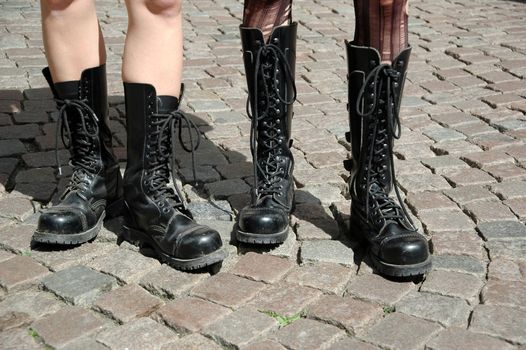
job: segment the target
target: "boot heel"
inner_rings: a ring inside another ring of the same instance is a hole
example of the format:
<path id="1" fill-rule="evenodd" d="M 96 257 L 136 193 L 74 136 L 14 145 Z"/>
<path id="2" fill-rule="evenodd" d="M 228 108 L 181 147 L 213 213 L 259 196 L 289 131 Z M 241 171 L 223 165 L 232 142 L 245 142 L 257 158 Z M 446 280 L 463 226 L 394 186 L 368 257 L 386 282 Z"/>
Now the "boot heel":
<path id="1" fill-rule="evenodd" d="M 109 204 L 106 208 L 106 219 L 109 219 L 117 217 L 122 215 L 123 212 L 124 202 L 123 198 L 120 198 Z"/>

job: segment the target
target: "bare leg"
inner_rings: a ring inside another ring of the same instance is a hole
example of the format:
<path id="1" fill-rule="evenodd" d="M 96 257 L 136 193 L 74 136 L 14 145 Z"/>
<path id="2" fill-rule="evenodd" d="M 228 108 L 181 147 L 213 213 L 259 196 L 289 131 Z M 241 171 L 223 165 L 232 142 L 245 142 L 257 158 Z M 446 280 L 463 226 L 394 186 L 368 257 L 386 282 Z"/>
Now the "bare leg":
<path id="1" fill-rule="evenodd" d="M 135 83 L 148 83 L 155 87 L 158 95 L 179 96 L 183 63 L 183 45 L 181 0 L 126 0 L 129 19 L 128 30 L 125 45 L 122 73 L 124 82 Z"/>
<path id="2" fill-rule="evenodd" d="M 408 0 L 354 0 L 356 20 L 355 37 L 355 42 L 357 45 L 373 47 L 379 51 L 384 62 L 390 62 L 402 50 L 408 46 Z"/>
<path id="3" fill-rule="evenodd" d="M 274 27 L 290 23 L 291 17 L 292 0 L 245 0 L 244 5 L 243 26 L 259 28 L 263 32 L 265 40 L 268 39 Z"/>
<path id="4" fill-rule="evenodd" d="M 75 80 L 79 80 L 83 70 L 104 64 L 106 59 L 103 37 L 99 27 L 93 0 L 41 0 L 41 10 L 44 46 L 48 63 L 54 82 L 59 82 Z"/>

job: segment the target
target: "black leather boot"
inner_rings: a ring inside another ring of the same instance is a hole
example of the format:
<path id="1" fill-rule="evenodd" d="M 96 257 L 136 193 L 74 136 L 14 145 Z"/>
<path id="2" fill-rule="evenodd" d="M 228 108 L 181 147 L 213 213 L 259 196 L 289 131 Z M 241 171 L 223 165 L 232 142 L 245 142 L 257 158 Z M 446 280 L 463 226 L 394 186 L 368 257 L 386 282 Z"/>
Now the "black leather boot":
<path id="1" fill-rule="evenodd" d="M 168 186 L 170 175 L 170 164 L 173 178 L 177 128 L 179 128 L 179 142 L 186 151 L 192 152 L 198 147 L 200 136 L 198 127 L 179 110 L 179 99 L 172 96 L 157 96 L 154 86 L 138 83 L 124 83 L 127 126 L 127 166 L 124 177 L 124 193 L 126 209 L 124 216 L 123 239 L 154 250 L 161 261 L 181 270 L 193 270 L 221 262 L 226 256 L 219 233 L 209 227 L 197 224 L 186 206 L 185 200 L 174 179 L 175 191 Z M 181 127 L 186 127 L 188 132 L 195 132 L 196 142 L 188 148 L 181 140 Z"/>
<path id="2" fill-rule="evenodd" d="M 119 215 L 122 208 L 122 181 L 118 163 L 112 151 L 112 137 L 109 125 L 105 65 L 84 70 L 79 81 L 54 83 L 48 68 L 43 69 L 43 73 L 51 89 L 59 109 L 56 140 L 58 145 L 59 131 L 63 143 L 70 151 L 70 164 L 73 169 L 70 181 L 60 199 L 60 203 L 43 211 L 39 219 L 37 229 L 33 236 L 34 242 L 69 245 L 84 243 L 96 237 L 101 228 L 104 218 Z M 57 156 L 57 164 L 61 173 L 59 160 Z"/>
<path id="3" fill-rule="evenodd" d="M 263 34 L 259 29 L 240 27 L 244 61 L 249 93 L 250 108 L 247 112 L 251 118 L 251 146 L 254 168 L 254 185 L 252 191 L 252 202 L 239 213 L 237 239 L 242 242 L 257 244 L 273 244 L 282 243 L 287 238 L 289 227 L 289 216 L 293 206 L 294 196 L 293 168 L 294 162 L 290 148 L 292 144 L 291 135 L 291 125 L 293 113 L 292 105 L 296 97 L 296 90 L 294 80 L 297 23 L 278 27 L 273 30 L 268 43 L 264 43 Z"/>
<path id="4" fill-rule="evenodd" d="M 351 171 L 350 185 L 351 201 L 351 229 L 368 242 L 371 261 L 378 272 L 391 276 L 412 276 L 424 274 L 431 269 L 431 256 L 426 238 L 418 232 L 410 218 L 401 198 L 395 178 L 393 155 L 393 142 L 400 137 L 400 130 L 399 110 L 411 48 L 406 48 L 389 64 L 382 64 L 378 51 L 373 48 L 357 46 L 352 43 L 346 43 L 348 59 L 349 83 L 349 108 L 351 132 L 346 134 L 348 142 L 351 142 L 352 160 L 344 162 L 347 169 Z M 398 200 L 397 204 L 388 194 L 394 189 Z"/>

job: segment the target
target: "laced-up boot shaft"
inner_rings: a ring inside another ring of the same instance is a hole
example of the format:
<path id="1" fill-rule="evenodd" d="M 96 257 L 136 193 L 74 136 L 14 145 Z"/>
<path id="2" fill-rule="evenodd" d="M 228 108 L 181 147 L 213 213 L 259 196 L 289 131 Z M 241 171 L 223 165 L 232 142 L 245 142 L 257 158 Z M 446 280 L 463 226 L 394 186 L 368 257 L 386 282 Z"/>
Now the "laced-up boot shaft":
<path id="1" fill-rule="evenodd" d="M 175 157 L 179 146 L 186 151 L 193 153 L 199 145 L 200 133 L 196 125 L 179 108 L 179 98 L 172 96 L 157 96 L 154 87 L 148 84 L 132 83 L 124 83 L 126 106 L 127 132 L 127 166 L 124 177 L 125 207 L 123 238 L 133 243 L 149 246 L 157 253 L 159 259 L 177 268 L 186 270 L 195 269 L 217 263 L 225 258 L 220 236 L 217 232 L 194 221 L 176 181 Z M 189 145 L 183 142 L 183 132 L 189 132 Z M 174 187 L 169 186 L 171 173 Z"/>
<path id="2" fill-rule="evenodd" d="M 372 48 L 356 46 L 346 42 L 349 68 L 349 109 L 351 132 L 345 134 L 352 147 L 352 160 L 344 162 L 347 169 L 351 171 L 350 184 L 351 202 L 351 221 L 355 230 L 367 241 L 371 244 L 371 257 L 377 268 L 383 273 L 399 276 L 425 273 L 430 267 L 429 249 L 425 237 L 418 233 L 401 198 L 395 177 L 393 148 L 394 140 L 399 138 L 401 130 L 399 115 L 400 102 L 411 48 L 404 49 L 390 64 L 381 64 L 379 52 Z M 397 201 L 389 197 L 391 190 L 396 193 Z"/>
<path id="3" fill-rule="evenodd" d="M 293 170 L 294 162 L 291 150 L 291 128 L 293 112 L 292 105 L 296 97 L 296 90 L 294 76 L 295 70 L 296 37 L 297 23 L 274 28 L 267 43 L 265 43 L 262 32 L 256 28 L 240 27 L 249 96 L 247 103 L 247 113 L 251 119 L 251 137 L 250 142 L 254 167 L 254 184 L 252 190 L 252 203 L 240 213 L 238 240 L 254 243 L 278 243 L 285 238 L 288 227 L 288 215 L 292 209 L 294 197 Z"/>
<path id="4" fill-rule="evenodd" d="M 112 138 L 109 126 L 107 98 L 105 65 L 83 71 L 79 81 L 73 81 L 54 83 L 47 67 L 43 73 L 49 84 L 57 104 L 58 111 L 56 133 L 56 146 L 55 150 L 58 169 L 61 175 L 60 159 L 58 159 L 58 144 L 60 140 L 70 152 L 70 164 L 72 168 L 72 174 L 58 205 L 46 209 L 41 216 L 34 240 L 43 243 L 79 244 L 95 237 L 99 230 L 106 212 L 107 206 L 111 204 L 107 214 L 113 216 L 120 212 L 122 189 L 118 163 L 112 151 Z"/>

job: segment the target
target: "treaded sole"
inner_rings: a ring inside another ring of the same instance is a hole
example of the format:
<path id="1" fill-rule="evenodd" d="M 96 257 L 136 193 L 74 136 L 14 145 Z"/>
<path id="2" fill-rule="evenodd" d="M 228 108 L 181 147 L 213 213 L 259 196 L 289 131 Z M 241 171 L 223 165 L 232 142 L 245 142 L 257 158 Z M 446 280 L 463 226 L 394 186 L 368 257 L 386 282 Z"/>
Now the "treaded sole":
<path id="1" fill-rule="evenodd" d="M 41 232 L 36 230 L 32 237 L 32 241 L 35 242 L 47 244 L 70 245 L 77 245 L 85 243 L 95 238 L 96 238 L 102 227 L 105 218 L 113 218 L 122 214 L 123 200 L 124 199 L 120 198 L 107 206 L 105 210 L 101 215 L 95 226 L 85 231 L 72 234 L 60 234 L 49 232 Z"/>
<path id="2" fill-rule="evenodd" d="M 413 277 L 425 275 L 432 269 L 432 255 L 429 255 L 425 261 L 415 264 L 400 265 L 392 264 L 383 261 L 368 249 L 368 255 L 375 270 L 381 274 L 392 277 Z M 360 243 L 368 247 L 369 248 L 370 244 L 363 233 L 363 229 L 355 220 L 351 212 L 350 229 L 355 231 L 358 235 L 353 237 L 358 239 Z"/>
<path id="3" fill-rule="evenodd" d="M 148 247 L 154 250 L 158 259 L 163 263 L 165 263 L 177 269 L 187 271 L 202 269 L 209 266 L 222 262 L 227 256 L 227 252 L 222 248 L 206 255 L 193 259 L 179 259 L 164 253 L 153 239 L 151 239 L 149 235 L 141 231 L 130 228 L 124 225 L 122 232 L 122 239 L 134 245 L 141 247 Z"/>
<path id="4" fill-rule="evenodd" d="M 380 259 L 370 252 L 369 256 L 374 267 L 379 273 L 389 276 L 396 277 L 408 277 L 419 276 L 427 274 L 432 268 L 432 256 L 430 255 L 426 261 L 417 264 L 405 265 L 396 265 L 387 263 L 380 260 Z"/>
<path id="5" fill-rule="evenodd" d="M 68 245 L 77 245 L 85 243 L 95 238 L 101 230 L 104 219 L 107 213 L 104 211 L 94 227 L 85 231 L 79 233 L 69 234 L 60 234 L 47 232 L 43 232 L 35 231 L 32 238 L 34 242 L 49 244 Z"/>
<path id="6" fill-rule="evenodd" d="M 269 234 L 258 234 L 246 232 L 236 229 L 236 238 L 239 242 L 251 244 L 265 245 L 274 244 L 281 244 L 287 239 L 289 231 L 288 225 L 287 228 L 280 232 Z"/>

